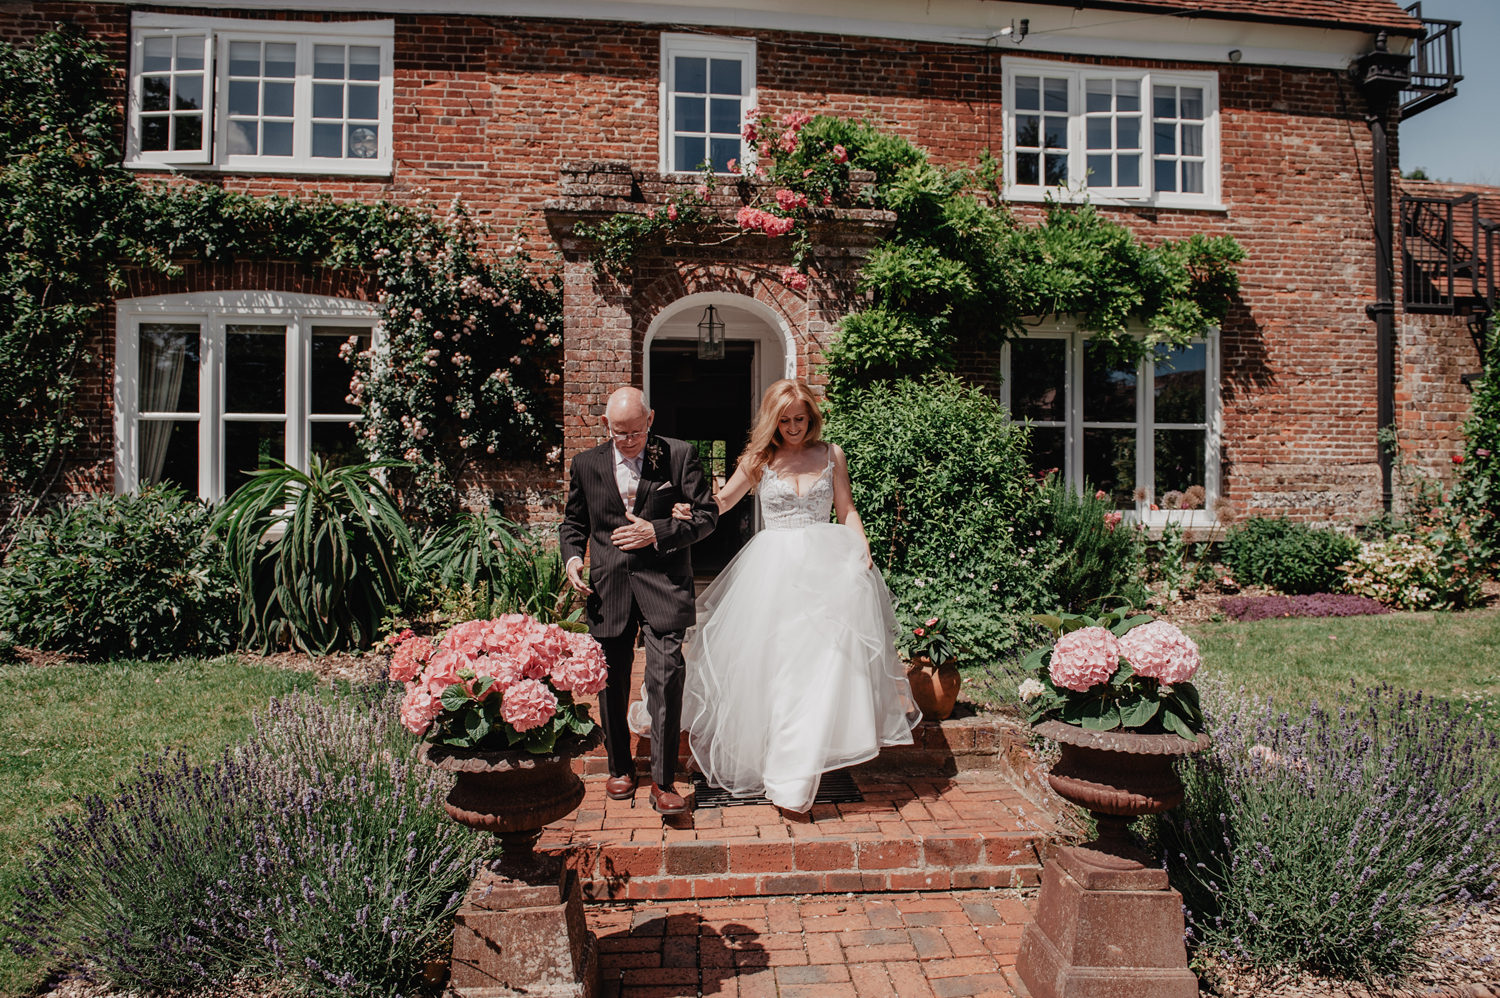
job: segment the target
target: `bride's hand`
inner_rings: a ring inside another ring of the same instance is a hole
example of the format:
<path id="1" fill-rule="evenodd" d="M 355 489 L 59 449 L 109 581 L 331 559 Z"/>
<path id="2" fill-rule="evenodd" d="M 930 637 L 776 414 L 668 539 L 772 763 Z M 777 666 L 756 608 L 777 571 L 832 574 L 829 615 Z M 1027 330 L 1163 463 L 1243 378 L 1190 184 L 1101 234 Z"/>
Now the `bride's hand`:
<path id="1" fill-rule="evenodd" d="M 672 518 L 677 520 L 688 521 L 692 519 L 692 507 L 690 503 L 685 502 L 675 503 L 672 509 Z"/>

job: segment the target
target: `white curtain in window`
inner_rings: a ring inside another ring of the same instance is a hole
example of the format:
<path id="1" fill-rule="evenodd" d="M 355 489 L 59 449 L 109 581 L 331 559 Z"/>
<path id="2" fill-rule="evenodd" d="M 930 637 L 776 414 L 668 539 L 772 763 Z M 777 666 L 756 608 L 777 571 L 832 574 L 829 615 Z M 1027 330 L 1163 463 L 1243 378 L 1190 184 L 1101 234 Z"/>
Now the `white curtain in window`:
<path id="1" fill-rule="evenodd" d="M 197 328 L 174 325 L 162 327 L 141 326 L 139 347 L 140 361 L 139 407 L 142 412 L 178 412 L 191 355 L 196 355 Z M 166 460 L 174 420 L 144 419 L 139 425 L 139 481 L 142 486 L 158 482 Z"/>

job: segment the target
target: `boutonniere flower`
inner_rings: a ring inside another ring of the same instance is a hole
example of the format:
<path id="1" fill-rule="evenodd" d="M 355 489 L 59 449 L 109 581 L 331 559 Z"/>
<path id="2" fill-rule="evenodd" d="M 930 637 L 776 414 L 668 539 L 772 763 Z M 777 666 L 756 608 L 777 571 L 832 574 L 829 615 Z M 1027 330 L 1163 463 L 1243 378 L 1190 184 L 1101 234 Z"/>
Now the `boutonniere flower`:
<path id="1" fill-rule="evenodd" d="M 658 469 L 664 466 L 667 460 L 667 448 L 660 438 L 652 437 L 648 443 L 645 452 L 644 468 Z"/>

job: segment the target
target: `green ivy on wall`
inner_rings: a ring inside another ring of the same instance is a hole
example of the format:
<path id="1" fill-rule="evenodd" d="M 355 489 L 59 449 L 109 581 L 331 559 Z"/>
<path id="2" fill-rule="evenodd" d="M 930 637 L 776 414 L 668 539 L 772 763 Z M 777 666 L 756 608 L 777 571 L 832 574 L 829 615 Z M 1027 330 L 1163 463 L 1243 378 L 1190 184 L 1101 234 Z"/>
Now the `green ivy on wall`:
<path id="1" fill-rule="evenodd" d="M 7 268 L 0 276 L 0 362 L 11 375 L 0 382 L 0 486 L 39 500 L 49 490 L 84 428 L 76 406 L 80 378 L 95 361 L 84 350 L 89 323 L 124 286 L 122 268 L 134 266 L 167 276 L 181 275 L 180 261 L 277 260 L 363 272 L 377 290 L 383 343 L 356 356 L 351 395 L 363 413 L 362 444 L 371 459 L 397 459 L 410 466 L 392 481 L 408 511 L 429 520 L 445 520 L 456 508 L 455 480 L 476 457 L 536 458 L 560 439 L 551 386 L 559 380 L 561 298 L 552 279 L 540 277 L 525 254 L 498 256 L 460 202 L 444 210 L 382 202 L 244 195 L 207 185 L 144 183 L 118 162 L 119 111 L 106 87 L 115 69 L 101 46 L 65 28 L 46 34 L 29 48 L 0 45 L 0 194 L 6 219 L 0 242 Z"/>

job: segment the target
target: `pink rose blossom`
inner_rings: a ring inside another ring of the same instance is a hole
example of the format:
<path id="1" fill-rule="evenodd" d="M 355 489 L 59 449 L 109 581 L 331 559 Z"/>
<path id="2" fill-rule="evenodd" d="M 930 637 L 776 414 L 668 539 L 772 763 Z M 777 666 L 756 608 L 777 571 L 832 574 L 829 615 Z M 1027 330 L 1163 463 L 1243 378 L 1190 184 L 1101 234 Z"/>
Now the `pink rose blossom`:
<path id="1" fill-rule="evenodd" d="M 835 162 L 841 164 L 847 162 L 849 158 L 847 151 L 841 144 L 835 144 L 832 149 L 832 155 Z"/>
<path id="2" fill-rule="evenodd" d="M 1195 643 L 1175 626 L 1167 621 L 1157 620 L 1133 628 L 1119 640 L 1123 655 L 1139 675 L 1155 678 L 1163 684 L 1173 684 L 1189 681 L 1202 664 L 1200 653 Z"/>
<path id="3" fill-rule="evenodd" d="M 1121 652 L 1120 641 L 1106 627 L 1090 626 L 1073 631 L 1059 638 L 1052 652 L 1048 673 L 1056 686 L 1082 692 L 1110 679 L 1118 669 Z"/>
<path id="4" fill-rule="evenodd" d="M 1109 531 L 1113 531 L 1123 519 L 1123 513 L 1119 511 L 1112 511 L 1104 514 L 1103 519 L 1106 527 Z"/>
<path id="5" fill-rule="evenodd" d="M 781 277 L 782 282 L 795 291 L 805 291 L 808 286 L 808 279 L 806 275 L 801 273 L 792 267 L 788 267 L 783 270 Z"/>
<path id="6" fill-rule="evenodd" d="M 778 140 L 777 145 L 780 150 L 787 153 L 793 152 L 797 145 L 797 134 L 795 130 L 791 129 L 787 129 L 781 135 Z"/>
<path id="7" fill-rule="evenodd" d="M 669 220 L 674 221 L 677 219 L 679 213 L 677 205 L 675 204 L 669 204 L 666 210 L 666 215 Z"/>
<path id="8" fill-rule="evenodd" d="M 785 188 L 775 191 L 775 198 L 779 207 L 784 211 L 788 211 L 807 207 L 808 201 L 806 195 L 794 192 Z"/>
<path id="9" fill-rule="evenodd" d="M 730 158 L 727 162 L 726 166 L 729 173 L 736 174 L 740 172 L 737 158 Z"/>
<path id="10" fill-rule="evenodd" d="M 521 733 L 533 729 L 549 722 L 555 714 L 558 706 L 557 698 L 543 683 L 535 679 L 525 679 L 510 687 L 504 692 L 501 707 L 501 718 Z"/>
<path id="11" fill-rule="evenodd" d="M 694 190 L 695 196 L 701 199 L 706 199 L 708 196 L 708 188 L 705 184 L 700 184 L 695 186 Z M 733 164 L 734 160 L 730 160 L 729 163 Z"/>

